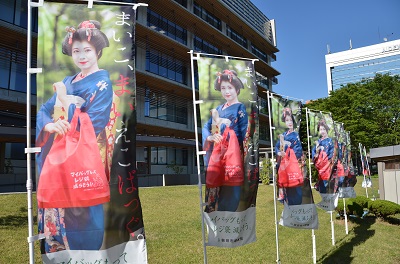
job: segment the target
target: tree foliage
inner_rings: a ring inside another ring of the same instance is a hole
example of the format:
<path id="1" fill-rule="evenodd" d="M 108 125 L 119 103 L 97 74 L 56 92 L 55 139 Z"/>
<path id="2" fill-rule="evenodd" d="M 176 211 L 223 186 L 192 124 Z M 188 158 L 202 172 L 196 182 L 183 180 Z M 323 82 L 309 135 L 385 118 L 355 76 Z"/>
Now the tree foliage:
<path id="1" fill-rule="evenodd" d="M 329 97 L 310 102 L 306 106 L 310 109 L 322 111 L 331 112 L 334 120 L 343 123 L 346 131 L 350 131 L 351 140 L 352 146 L 358 146 L 358 143 L 362 143 L 367 149 L 400 144 L 400 75 L 393 76 L 377 74 L 374 79 L 361 81 L 357 83 L 347 85 L 337 90 L 331 92 Z"/>

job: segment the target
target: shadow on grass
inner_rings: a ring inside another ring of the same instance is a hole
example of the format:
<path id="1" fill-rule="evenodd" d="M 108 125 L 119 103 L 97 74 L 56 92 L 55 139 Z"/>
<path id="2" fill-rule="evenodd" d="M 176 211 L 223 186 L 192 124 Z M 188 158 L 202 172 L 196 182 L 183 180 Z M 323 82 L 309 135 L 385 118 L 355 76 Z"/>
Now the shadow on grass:
<path id="1" fill-rule="evenodd" d="M 393 216 L 389 216 L 383 220 L 393 225 L 400 225 L 400 218 L 397 218 Z"/>
<path id="2" fill-rule="evenodd" d="M 347 263 L 351 263 L 353 259 L 352 254 L 353 248 L 358 245 L 363 243 L 367 240 L 375 235 L 375 231 L 369 229 L 376 221 L 376 217 L 365 217 L 364 219 L 358 218 L 352 218 L 347 219 L 355 224 L 354 230 L 353 228 L 354 236 L 348 241 L 341 241 L 339 246 L 333 250 L 322 256 L 318 261 L 318 263 L 328 264 Z M 345 240 L 346 238 L 342 239 Z"/>
<path id="3" fill-rule="evenodd" d="M 27 208 L 25 207 L 20 207 L 19 211 L 12 215 L 2 216 L 0 216 L 0 227 L 20 227 L 26 225 L 28 225 L 28 215 Z M 33 215 L 33 219 L 34 223 L 37 223 L 37 217 Z"/>

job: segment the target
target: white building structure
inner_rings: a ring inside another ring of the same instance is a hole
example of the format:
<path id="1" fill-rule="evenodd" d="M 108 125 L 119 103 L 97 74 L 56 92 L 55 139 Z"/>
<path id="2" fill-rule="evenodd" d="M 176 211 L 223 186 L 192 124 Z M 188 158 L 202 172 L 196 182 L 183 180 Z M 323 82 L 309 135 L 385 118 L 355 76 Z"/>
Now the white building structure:
<path id="1" fill-rule="evenodd" d="M 397 40 L 389 41 L 374 45 L 344 51 L 325 55 L 327 80 L 328 94 L 332 91 L 337 89 L 350 83 L 355 83 L 365 79 L 372 79 L 377 74 L 381 74 L 400 75 L 400 39 Z"/>

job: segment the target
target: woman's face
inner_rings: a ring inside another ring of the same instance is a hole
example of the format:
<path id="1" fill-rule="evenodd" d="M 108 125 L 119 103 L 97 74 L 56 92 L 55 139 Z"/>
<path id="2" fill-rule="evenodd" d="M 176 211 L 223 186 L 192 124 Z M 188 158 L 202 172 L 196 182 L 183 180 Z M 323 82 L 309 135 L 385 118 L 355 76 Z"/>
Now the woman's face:
<path id="1" fill-rule="evenodd" d="M 319 129 L 319 133 L 322 138 L 326 138 L 327 136 L 327 132 L 324 126 L 320 126 Z"/>
<path id="2" fill-rule="evenodd" d="M 232 102 L 236 101 L 238 96 L 237 93 L 236 88 L 228 81 L 221 81 L 221 87 L 220 85 L 222 95 L 226 100 L 228 102 Z"/>
<path id="3" fill-rule="evenodd" d="M 88 73 L 92 71 L 97 70 L 98 66 L 98 59 L 96 50 L 94 46 L 92 45 L 87 41 L 74 41 L 72 45 L 72 57 L 74 62 L 77 67 L 81 69 L 82 73 Z"/>
<path id="4" fill-rule="evenodd" d="M 291 116 L 290 115 L 286 115 L 285 119 L 285 123 L 289 130 L 293 130 L 293 121 Z"/>

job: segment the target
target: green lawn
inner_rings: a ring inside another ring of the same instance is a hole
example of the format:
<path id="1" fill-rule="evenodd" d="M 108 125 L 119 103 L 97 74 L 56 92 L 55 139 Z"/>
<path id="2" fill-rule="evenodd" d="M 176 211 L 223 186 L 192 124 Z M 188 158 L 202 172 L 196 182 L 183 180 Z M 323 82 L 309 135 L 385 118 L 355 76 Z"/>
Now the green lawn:
<path id="1" fill-rule="evenodd" d="M 197 186 L 174 186 L 170 187 L 140 188 L 140 195 L 146 232 L 148 256 L 149 263 L 203 263 L 203 253 L 198 190 Z M 400 244 L 399 216 L 391 223 L 369 216 L 364 219 L 356 219 L 352 218 L 348 220 L 349 235 L 345 234 L 345 223 L 334 215 L 335 246 L 332 246 L 331 233 L 330 214 L 318 208 L 320 228 L 315 231 L 316 241 L 317 263 L 400 263 L 400 252 L 398 248 Z M 225 248 L 207 247 L 208 263 L 275 263 L 276 259 L 275 227 L 274 223 L 273 186 L 260 185 L 257 200 L 257 241 L 251 244 L 231 249 Z M 17 263 L 29 263 L 28 243 L 26 239 L 28 235 L 26 194 L 0 195 L 1 210 L 0 215 L 0 264 Z M 312 230 L 299 230 L 278 226 L 280 259 L 282 263 L 312 263 Z M 373 189 L 368 189 L 370 197 L 378 194 L 378 179 L 373 177 Z M 365 195 L 365 189 L 361 188 L 362 177 L 359 177 L 359 182 L 356 188 L 357 195 Z M 38 264 L 40 259 L 38 242 L 35 242 L 35 257 Z M 320 201 L 319 193 L 313 193 L 316 203 Z M 278 204 L 278 216 L 284 205 Z M 36 234 L 36 224 L 33 230 Z"/>

